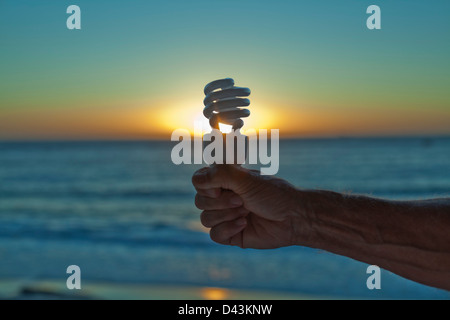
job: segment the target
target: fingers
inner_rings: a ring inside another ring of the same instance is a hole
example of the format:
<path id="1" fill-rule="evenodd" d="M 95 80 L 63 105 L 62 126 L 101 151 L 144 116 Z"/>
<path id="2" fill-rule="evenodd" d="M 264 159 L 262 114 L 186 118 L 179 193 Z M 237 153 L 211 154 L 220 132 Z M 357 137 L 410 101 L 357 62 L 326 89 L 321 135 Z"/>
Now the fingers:
<path id="1" fill-rule="evenodd" d="M 250 171 L 246 169 L 239 166 L 227 165 L 214 165 L 216 166 L 206 167 L 201 169 L 195 172 L 192 178 L 192 182 L 195 188 L 200 189 L 206 189 L 221 188 L 230 190 L 237 191 L 242 184 L 246 184 L 251 176 Z"/>
<path id="2" fill-rule="evenodd" d="M 213 198 L 216 198 L 220 196 L 222 189 L 218 188 L 206 189 L 200 189 L 196 188 L 197 194 L 199 194 L 201 196 Z"/>
<path id="3" fill-rule="evenodd" d="M 243 194 L 254 187 L 255 177 L 259 175 L 259 172 L 245 169 L 239 166 L 223 165 L 214 165 L 216 166 L 206 167 L 195 172 L 192 178 L 192 182 L 197 192 L 195 199 L 195 205 L 200 209 L 204 210 L 200 217 L 202 224 L 206 227 L 211 228 L 210 232 L 210 236 L 213 241 L 221 244 L 243 246 L 243 241 L 242 232 L 247 225 L 247 221 L 246 217 L 249 212 L 243 205 L 243 199 L 237 194 Z"/>
<path id="4" fill-rule="evenodd" d="M 210 231 L 210 238 L 214 241 L 221 244 L 230 245 L 234 245 L 242 247 L 243 245 L 242 239 L 242 235 L 241 231 L 246 228 L 247 222 L 245 217 L 241 217 L 241 218 L 231 221 L 224 222 L 214 227 Z"/>
<path id="5" fill-rule="evenodd" d="M 243 202 L 239 196 L 233 192 L 229 191 L 222 191 L 218 197 L 214 198 L 197 193 L 195 197 L 195 204 L 199 209 L 206 210 L 219 210 L 232 208 L 236 208 L 242 206 Z"/>
<path id="6" fill-rule="evenodd" d="M 211 170 L 216 168 L 215 167 L 205 167 L 195 172 L 192 178 L 192 182 L 195 188 L 198 189 L 203 189 L 222 188 L 224 183 L 224 181 L 223 181 L 217 177 L 217 170 Z"/>
<path id="7" fill-rule="evenodd" d="M 201 213 L 200 218 L 202 224 L 206 227 L 211 228 L 216 226 L 222 223 L 231 221 L 236 220 L 243 217 L 249 213 L 249 212 L 245 207 L 241 206 L 241 207 L 233 209 L 217 210 L 206 210 Z"/>
<path id="8" fill-rule="evenodd" d="M 210 238 L 214 241 L 221 244 L 243 246 L 241 231 L 246 227 L 247 223 L 246 216 L 249 212 L 245 207 L 242 206 L 238 208 L 219 210 L 206 210 L 201 213 L 201 221 L 204 226 L 210 228 Z"/>

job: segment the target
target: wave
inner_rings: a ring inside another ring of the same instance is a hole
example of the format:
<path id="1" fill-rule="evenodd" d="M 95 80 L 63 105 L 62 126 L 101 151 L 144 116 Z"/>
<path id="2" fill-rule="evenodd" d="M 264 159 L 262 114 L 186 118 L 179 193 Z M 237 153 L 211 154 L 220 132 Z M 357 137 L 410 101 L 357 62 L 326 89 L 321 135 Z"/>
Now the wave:
<path id="1" fill-rule="evenodd" d="M 194 190 L 178 190 L 174 189 L 166 190 L 153 190 L 131 189 L 123 190 L 111 189 L 97 190 L 93 189 L 57 188 L 44 189 L 37 186 L 30 188 L 14 188 L 14 189 L 6 187 L 0 188 L 0 199 L 23 198 L 51 198 L 55 199 L 60 198 L 71 198 L 94 199 L 132 199 L 136 198 L 155 199 L 192 198 L 194 194 Z"/>
<path id="2" fill-rule="evenodd" d="M 146 247 L 167 247 L 174 246 L 178 247 L 182 246 L 195 247 L 209 247 L 211 244 L 209 237 L 203 232 L 192 230 L 171 225 L 167 223 L 156 223 L 145 225 L 141 223 L 123 224 L 115 223 L 100 227 L 95 227 L 95 224 L 87 222 L 83 224 L 75 225 L 65 224 L 60 222 L 57 226 L 53 224 L 37 222 L 33 223 L 27 222 L 11 222 L 5 223 L 3 220 L 0 229 L 0 239 L 27 239 L 35 241 L 51 240 L 55 240 L 59 242 L 91 242 L 97 244 L 117 244 L 135 247 L 139 246 Z"/>

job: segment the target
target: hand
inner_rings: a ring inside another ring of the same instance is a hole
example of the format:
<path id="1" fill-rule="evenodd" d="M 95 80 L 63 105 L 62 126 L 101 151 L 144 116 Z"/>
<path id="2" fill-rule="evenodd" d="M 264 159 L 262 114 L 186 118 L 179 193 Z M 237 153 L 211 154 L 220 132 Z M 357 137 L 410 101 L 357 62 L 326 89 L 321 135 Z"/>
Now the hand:
<path id="1" fill-rule="evenodd" d="M 250 170 L 234 165 L 215 165 L 215 166 L 203 168 L 194 173 L 192 180 L 193 184 L 197 191 L 195 202 L 198 208 L 204 210 L 201 214 L 201 221 L 204 226 L 210 228 L 210 236 L 213 241 L 223 244 L 239 246 L 245 248 L 253 248 L 264 249 L 281 247 L 296 244 L 296 238 L 300 228 L 306 224 L 301 221 L 305 220 L 298 209 L 297 191 L 295 187 L 283 180 L 272 176 L 261 176 L 258 171 Z"/>

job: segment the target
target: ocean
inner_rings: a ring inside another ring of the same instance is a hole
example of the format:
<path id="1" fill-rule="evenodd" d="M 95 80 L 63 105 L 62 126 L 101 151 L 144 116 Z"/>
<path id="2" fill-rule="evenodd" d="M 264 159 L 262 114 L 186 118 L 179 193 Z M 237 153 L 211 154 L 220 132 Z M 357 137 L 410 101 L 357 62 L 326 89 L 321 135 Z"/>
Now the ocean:
<path id="1" fill-rule="evenodd" d="M 72 142 L 0 142 L 0 281 L 13 280 L 25 284 L 44 279 L 65 283 L 67 266 L 75 264 L 81 267 L 83 283 L 107 283 L 117 286 L 135 284 L 215 287 L 259 291 L 295 293 L 320 297 L 376 299 L 450 299 L 450 292 L 417 284 L 382 269 L 380 290 L 369 290 L 366 285 L 368 265 L 351 259 L 315 249 L 300 247 L 289 247 L 272 250 L 241 249 L 213 243 L 199 221 L 199 211 L 194 205 L 195 191 L 191 184 L 191 176 L 200 165 L 173 165 L 169 154 L 174 143 L 154 141 L 128 141 L 116 142 L 90 141 Z M 280 140 L 280 169 L 277 175 L 300 187 L 366 194 L 393 199 L 420 199 L 450 196 L 450 137 L 410 138 L 348 138 Z"/>

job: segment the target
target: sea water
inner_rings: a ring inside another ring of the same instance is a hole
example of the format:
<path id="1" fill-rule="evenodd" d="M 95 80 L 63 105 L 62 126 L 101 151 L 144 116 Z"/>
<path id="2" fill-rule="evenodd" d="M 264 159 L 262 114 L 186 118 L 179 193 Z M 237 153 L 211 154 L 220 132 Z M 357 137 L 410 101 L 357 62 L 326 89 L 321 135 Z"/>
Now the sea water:
<path id="1" fill-rule="evenodd" d="M 195 191 L 191 184 L 191 175 L 200 166 L 188 165 L 175 166 L 170 160 L 171 142 L 146 141 L 138 142 L 72 142 L 0 142 L 0 279 L 22 279 L 26 281 L 49 279 L 65 282 L 67 266 L 74 264 L 81 267 L 83 283 L 104 282 L 118 285 L 127 283 L 146 284 L 212 286 L 243 289 L 279 291 L 340 298 L 430 299 L 449 299 L 450 293 L 404 279 L 385 270 L 381 274 L 381 290 L 369 290 L 366 285 L 366 264 L 316 249 L 292 247 L 269 250 L 242 249 L 213 243 L 199 221 L 199 211 L 194 205 Z M 280 176 L 301 187 L 365 194 L 393 199 L 420 199 L 450 196 L 450 138 L 440 137 L 420 138 L 355 138 L 280 140 Z"/>

